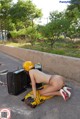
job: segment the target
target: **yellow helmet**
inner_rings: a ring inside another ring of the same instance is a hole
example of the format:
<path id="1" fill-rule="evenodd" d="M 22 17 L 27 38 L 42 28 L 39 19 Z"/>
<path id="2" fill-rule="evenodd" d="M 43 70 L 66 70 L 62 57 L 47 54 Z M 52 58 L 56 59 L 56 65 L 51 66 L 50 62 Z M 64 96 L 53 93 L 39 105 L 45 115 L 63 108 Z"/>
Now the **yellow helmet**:
<path id="1" fill-rule="evenodd" d="M 23 63 L 23 66 L 24 70 L 28 71 L 34 67 L 34 65 L 31 61 L 27 61 Z"/>

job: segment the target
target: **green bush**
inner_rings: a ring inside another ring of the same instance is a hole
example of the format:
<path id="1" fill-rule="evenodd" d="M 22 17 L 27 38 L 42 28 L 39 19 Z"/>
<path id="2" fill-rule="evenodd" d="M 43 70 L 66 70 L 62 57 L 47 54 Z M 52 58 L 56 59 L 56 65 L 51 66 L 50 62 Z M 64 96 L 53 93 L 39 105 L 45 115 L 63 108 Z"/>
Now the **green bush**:
<path id="1" fill-rule="evenodd" d="M 18 35 L 17 31 L 15 30 L 10 32 L 12 37 L 12 38 L 16 38 Z"/>
<path id="2" fill-rule="evenodd" d="M 12 36 L 12 38 L 17 38 L 23 36 L 21 35 L 25 35 L 26 31 L 25 29 L 22 29 L 18 31 L 15 30 L 10 32 Z"/>

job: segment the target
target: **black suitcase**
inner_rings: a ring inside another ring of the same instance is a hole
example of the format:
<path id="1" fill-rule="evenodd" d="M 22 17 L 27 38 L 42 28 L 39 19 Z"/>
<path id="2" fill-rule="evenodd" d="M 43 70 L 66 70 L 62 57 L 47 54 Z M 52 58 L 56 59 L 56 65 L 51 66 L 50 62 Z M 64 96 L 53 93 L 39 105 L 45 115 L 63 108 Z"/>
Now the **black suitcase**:
<path id="1" fill-rule="evenodd" d="M 31 88 L 30 82 L 31 83 L 30 77 L 28 72 L 24 71 L 24 69 L 20 69 L 12 72 L 8 72 L 7 75 L 7 81 L 8 93 L 12 95 L 18 95 L 26 90 L 27 88 Z M 34 68 L 39 70 L 42 71 L 42 65 L 40 64 L 35 64 L 35 67 Z M 41 82 L 40 84 L 36 84 L 37 89 L 42 86 Z"/>
<path id="2" fill-rule="evenodd" d="M 25 69 L 21 69 L 13 72 L 8 72 L 7 75 L 7 81 L 8 93 L 13 95 L 17 95 L 21 93 L 27 89 L 28 84 L 30 84 L 30 80 L 27 74 L 24 70 Z"/>

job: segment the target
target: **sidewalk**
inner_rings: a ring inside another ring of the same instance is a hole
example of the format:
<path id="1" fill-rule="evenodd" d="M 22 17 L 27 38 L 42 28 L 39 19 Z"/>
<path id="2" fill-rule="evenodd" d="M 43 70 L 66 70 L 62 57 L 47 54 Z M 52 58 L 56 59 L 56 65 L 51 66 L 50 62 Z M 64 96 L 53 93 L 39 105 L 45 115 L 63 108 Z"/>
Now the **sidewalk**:
<path id="1" fill-rule="evenodd" d="M 10 108 L 11 110 L 11 119 L 79 119 L 80 117 L 80 84 L 77 83 L 77 82 L 69 80 L 69 81 L 65 82 L 68 84 L 72 87 L 72 97 L 66 102 L 61 98 L 63 97 L 55 97 L 51 99 L 46 101 L 41 105 L 34 109 L 32 109 L 29 107 L 23 102 L 21 100 L 26 94 L 29 90 L 28 90 L 25 92 L 17 96 L 9 95 L 7 91 L 7 86 L 1 86 L 0 84 L 0 108 Z M 8 69 L 8 71 L 13 71 L 18 68 L 21 67 L 22 67 L 22 62 L 12 57 L 6 55 L 0 52 L 0 71 L 6 69 Z M 1 79 L 1 75 L 0 77 Z"/>

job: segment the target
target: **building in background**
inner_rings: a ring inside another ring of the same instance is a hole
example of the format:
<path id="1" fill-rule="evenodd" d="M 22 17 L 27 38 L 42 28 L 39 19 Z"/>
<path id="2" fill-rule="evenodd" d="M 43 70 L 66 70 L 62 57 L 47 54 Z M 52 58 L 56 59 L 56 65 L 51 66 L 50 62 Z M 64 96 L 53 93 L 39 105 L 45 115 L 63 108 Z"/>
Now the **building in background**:
<path id="1" fill-rule="evenodd" d="M 7 35 L 8 31 L 6 30 L 0 30 L 0 40 L 7 40 Z"/>

